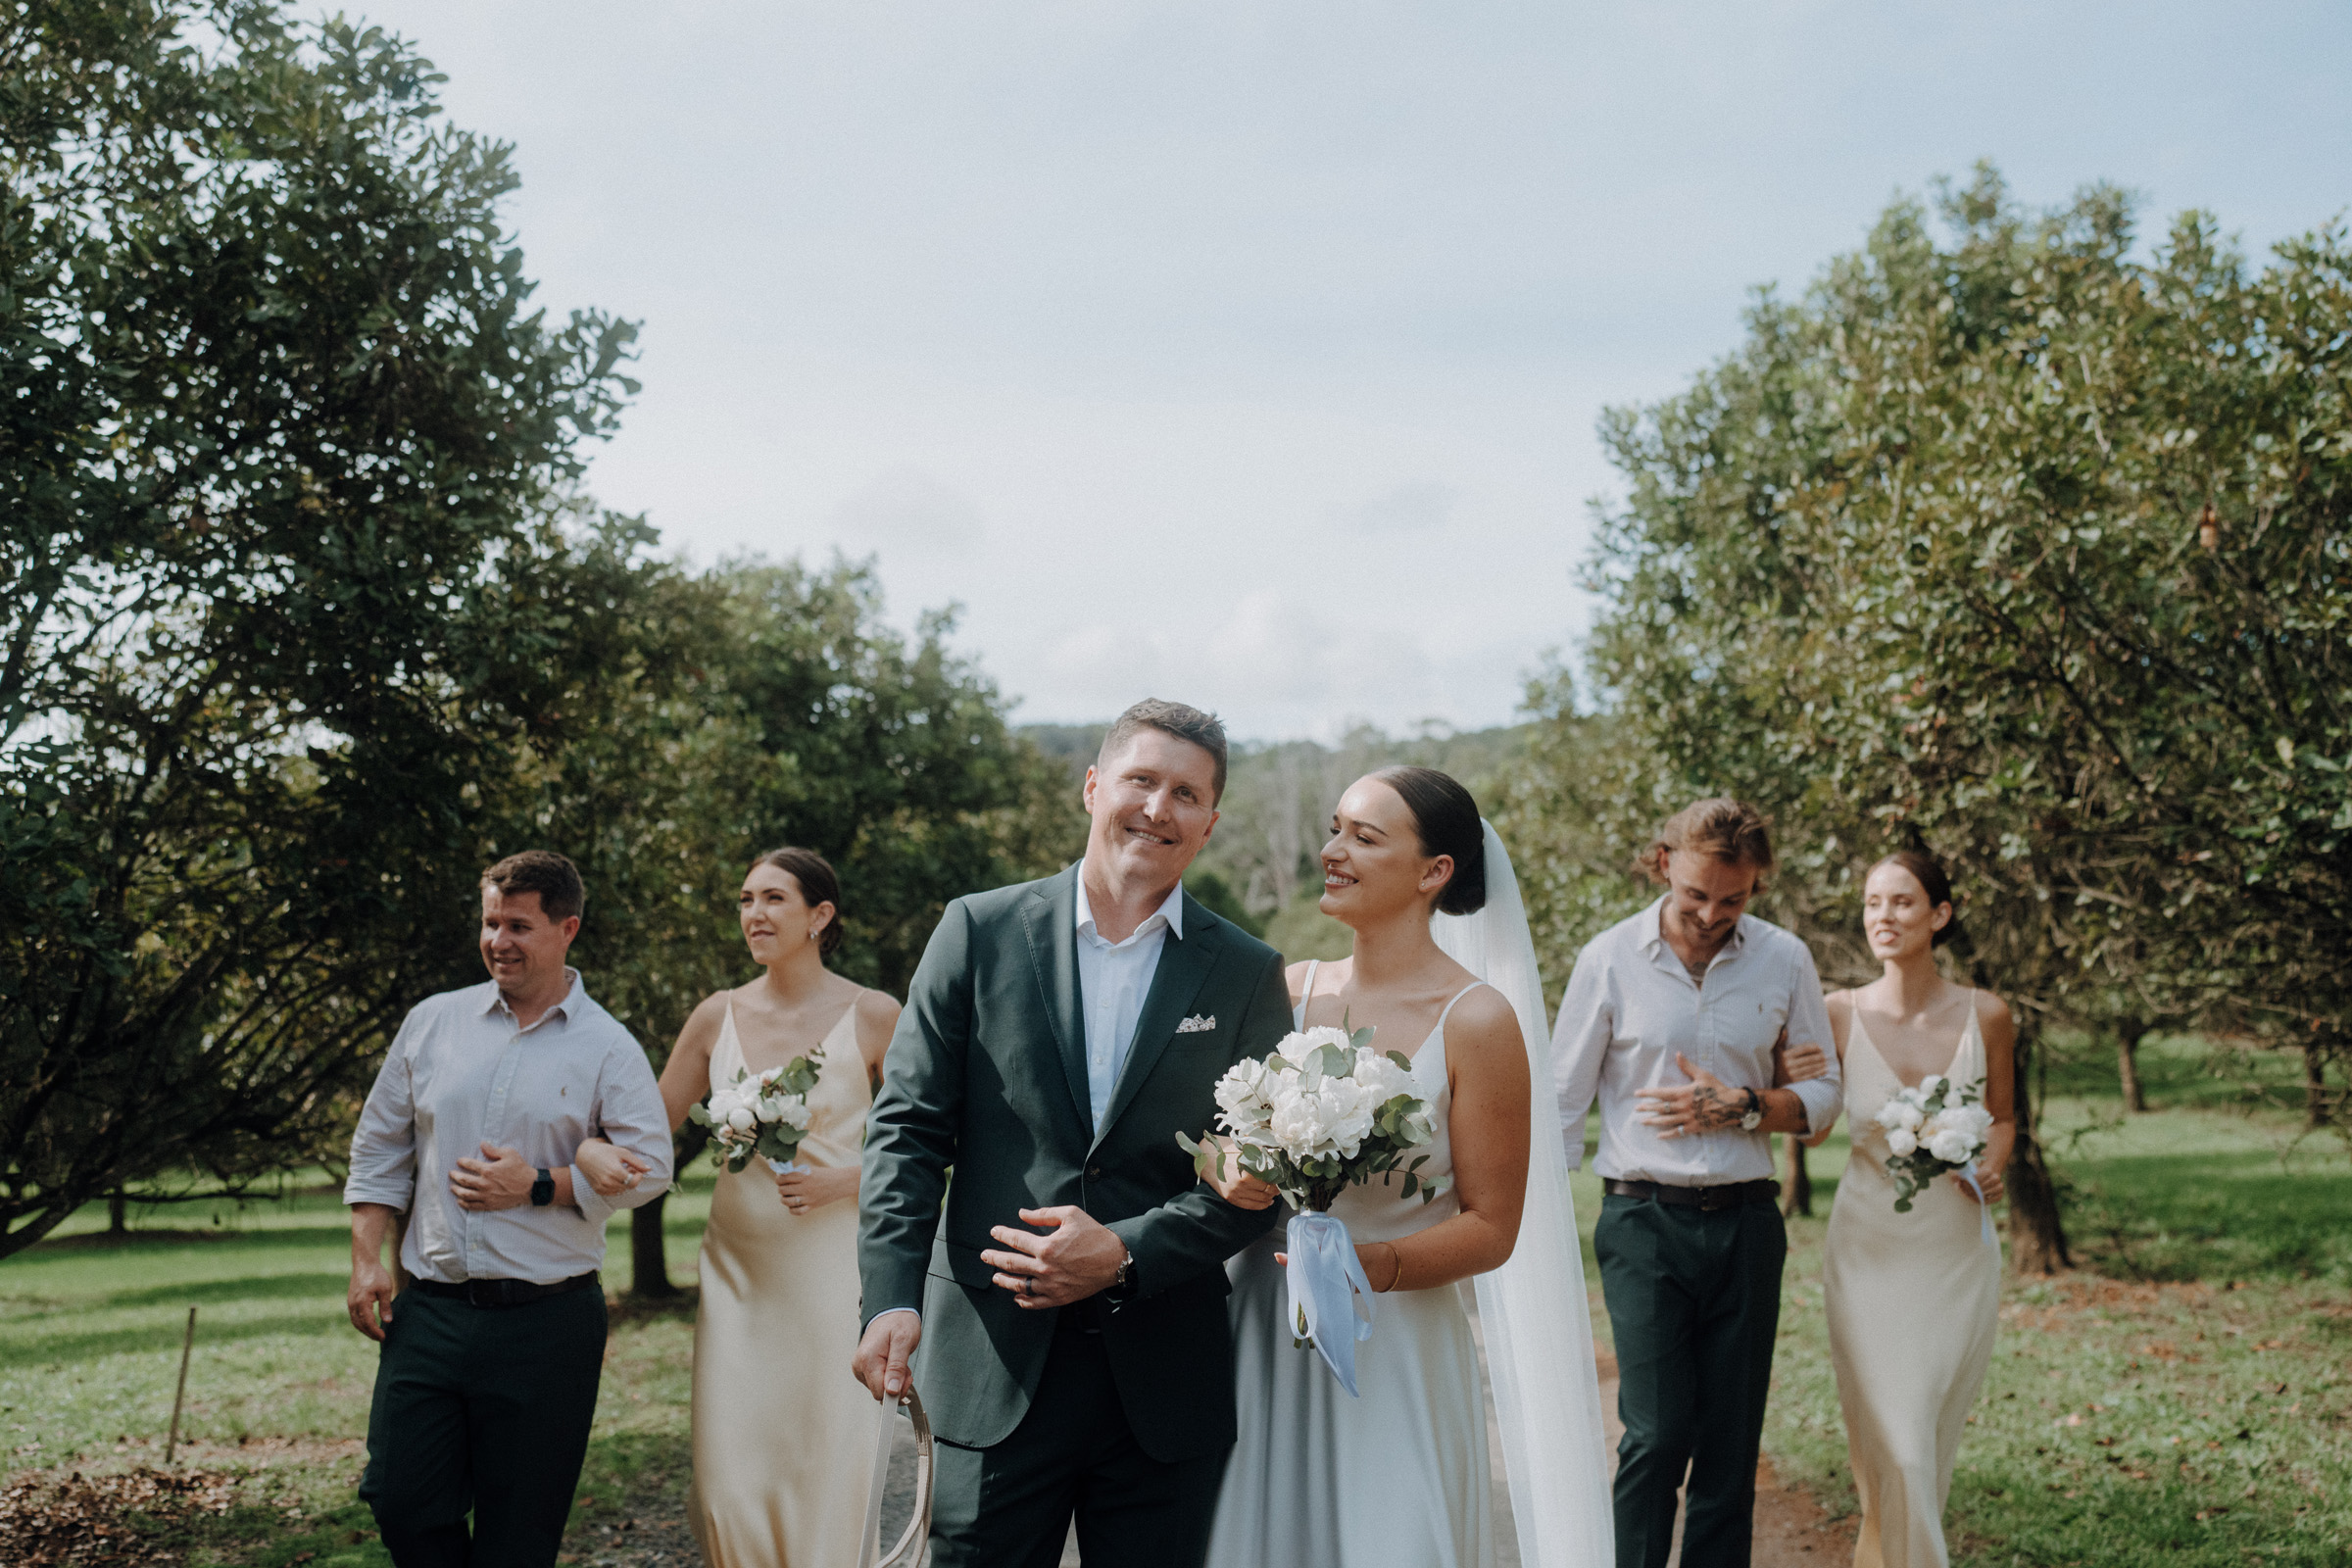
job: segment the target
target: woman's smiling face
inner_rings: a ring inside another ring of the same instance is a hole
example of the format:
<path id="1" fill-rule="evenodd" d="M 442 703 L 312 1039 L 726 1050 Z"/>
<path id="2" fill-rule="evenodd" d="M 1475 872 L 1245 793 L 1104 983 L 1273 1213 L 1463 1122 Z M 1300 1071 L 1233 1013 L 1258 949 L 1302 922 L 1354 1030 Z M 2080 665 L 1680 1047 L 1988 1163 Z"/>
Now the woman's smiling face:
<path id="1" fill-rule="evenodd" d="M 1364 776 L 1349 787 L 1335 809 L 1331 837 L 1320 853 L 1325 884 L 1318 907 L 1351 926 L 1385 915 L 1404 905 L 1434 897 L 1452 874 L 1452 858 L 1425 855 L 1414 815 L 1395 788 L 1375 776 Z"/>
<path id="2" fill-rule="evenodd" d="M 807 945 L 833 913 L 830 904 L 809 907 L 795 876 L 762 860 L 747 872 L 739 897 L 739 921 L 754 959 L 765 966 L 796 945 Z"/>
<path id="3" fill-rule="evenodd" d="M 1905 866 L 1885 861 L 1871 870 L 1866 882 L 1864 914 L 1865 934 L 1874 957 L 1884 960 L 1905 956 L 1933 948 L 1935 934 L 1953 917 L 1951 905 L 1933 905 L 1918 876 Z"/>

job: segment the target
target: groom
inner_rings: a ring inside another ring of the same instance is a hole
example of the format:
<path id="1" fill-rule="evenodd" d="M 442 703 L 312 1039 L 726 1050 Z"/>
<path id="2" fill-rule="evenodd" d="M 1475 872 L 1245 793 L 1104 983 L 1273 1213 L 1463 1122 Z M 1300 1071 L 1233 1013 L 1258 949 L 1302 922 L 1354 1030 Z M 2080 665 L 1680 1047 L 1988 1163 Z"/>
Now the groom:
<path id="1" fill-rule="evenodd" d="M 1215 1080 L 1237 1060 L 1269 1054 L 1292 1023 L 1281 956 L 1187 897 L 1180 877 L 1210 835 L 1226 775 L 1226 739 L 1216 718 L 1179 704 L 1145 700 L 1111 725 L 1083 789 L 1092 824 L 1083 861 L 1054 877 L 959 899 L 949 906 L 916 972 L 868 1121 L 862 1167 L 859 1260 L 865 1326 L 853 1368 L 878 1398 L 902 1393 L 912 1369 L 940 1446 L 929 1560 L 938 1568 L 1055 1563 L 1073 1517 L 1086 1562 L 1195 1568 L 1203 1558 L 1223 1464 L 1237 1434 L 1225 1261 L 1266 1229 L 1272 1212 L 1236 1209 L 1200 1182 L 1174 1135 L 1210 1127 Z"/>

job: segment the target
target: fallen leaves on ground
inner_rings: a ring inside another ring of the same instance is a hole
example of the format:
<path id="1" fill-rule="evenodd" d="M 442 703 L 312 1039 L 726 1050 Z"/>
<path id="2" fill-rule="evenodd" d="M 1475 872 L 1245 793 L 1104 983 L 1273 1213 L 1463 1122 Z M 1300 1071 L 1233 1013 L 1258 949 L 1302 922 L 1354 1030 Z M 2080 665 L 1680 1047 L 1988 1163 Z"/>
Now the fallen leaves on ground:
<path id="1" fill-rule="evenodd" d="M 223 1515 L 233 1503 L 237 1478 L 214 1471 L 145 1469 L 84 1478 L 78 1471 L 61 1480 L 53 1474 L 26 1477 L 0 1492 L 0 1560 L 17 1568 L 168 1568 L 182 1561 L 177 1547 L 167 1543 L 172 1528 L 202 1514 Z"/>

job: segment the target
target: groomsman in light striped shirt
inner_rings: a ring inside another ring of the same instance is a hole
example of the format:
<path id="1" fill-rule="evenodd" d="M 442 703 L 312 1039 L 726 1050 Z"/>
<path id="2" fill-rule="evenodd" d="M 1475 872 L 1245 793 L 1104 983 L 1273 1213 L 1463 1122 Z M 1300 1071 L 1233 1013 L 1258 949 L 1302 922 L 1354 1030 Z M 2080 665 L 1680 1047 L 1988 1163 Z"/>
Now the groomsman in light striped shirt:
<path id="1" fill-rule="evenodd" d="M 1841 1086 L 1817 969 L 1802 940 L 1744 911 L 1774 864 L 1766 822 L 1752 807 L 1728 799 L 1700 800 L 1667 821 L 1639 863 L 1665 891 L 1650 906 L 1599 935 L 1582 951 L 1557 1018 L 1552 1055 L 1569 1166 L 1581 1163 L 1586 1116 L 1597 1094 L 1601 1126 L 1594 1167 L 1606 1190 L 1594 1243 L 1617 1349 L 1623 1440 L 1613 1500 L 1618 1568 L 1664 1568 L 1672 1547 L 1678 1490 L 1688 1480 L 1682 1561 L 1699 1568 L 1747 1564 L 1750 1555 L 1754 1482 L 1787 1247 L 1769 1137 L 1831 1125 L 1840 1107 Z M 1775 1051 L 1785 1034 L 1788 1048 L 1823 1047 L 1825 1075 L 1775 1089 Z"/>

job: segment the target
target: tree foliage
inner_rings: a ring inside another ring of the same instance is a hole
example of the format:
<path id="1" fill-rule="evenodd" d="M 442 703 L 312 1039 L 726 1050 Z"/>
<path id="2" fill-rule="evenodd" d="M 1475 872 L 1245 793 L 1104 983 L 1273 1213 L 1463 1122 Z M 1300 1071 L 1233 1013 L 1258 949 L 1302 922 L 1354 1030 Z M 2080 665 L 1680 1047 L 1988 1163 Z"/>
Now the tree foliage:
<path id="1" fill-rule="evenodd" d="M 1932 213 L 1905 201 L 1795 301 L 1763 294 L 1740 348 L 1676 398 L 1607 416 L 1602 434 L 1630 488 L 1604 513 L 1596 584 L 1612 601 L 1592 641 L 1592 666 L 1622 736 L 1681 790 L 1733 789 L 1774 809 L 1795 857 L 1783 893 L 1843 926 L 1864 860 L 1896 842 L 1930 845 L 1969 891 L 1970 967 L 2036 1018 L 2094 1024 L 2170 1017 L 2332 1047 L 2352 1001 L 2338 956 L 2352 928 L 2352 709 L 2346 708 L 2352 487 L 2352 257 L 2339 224 L 2286 244 L 2258 271 L 2192 213 L 2143 257 L 2127 197 L 2096 187 L 2054 213 L 2027 212 L 1984 170 Z"/>
<path id="2" fill-rule="evenodd" d="M 7 184 L 0 213 L 0 1251 L 24 1246 L 103 1186 L 172 1167 L 243 1171 L 323 1114 L 354 1058 L 418 988 L 421 911 L 448 908 L 438 878 L 471 788 L 515 747 L 545 742 L 584 679 L 566 620 L 594 621 L 544 502 L 632 387 L 616 372 L 632 331 L 602 315 L 547 321 L 494 213 L 513 180 L 503 150 L 437 122 L 427 66 L 385 34 L 331 23 L 296 33 L 265 5 L 168 8 L 127 1 L 17 7 L 0 25 Z"/>

